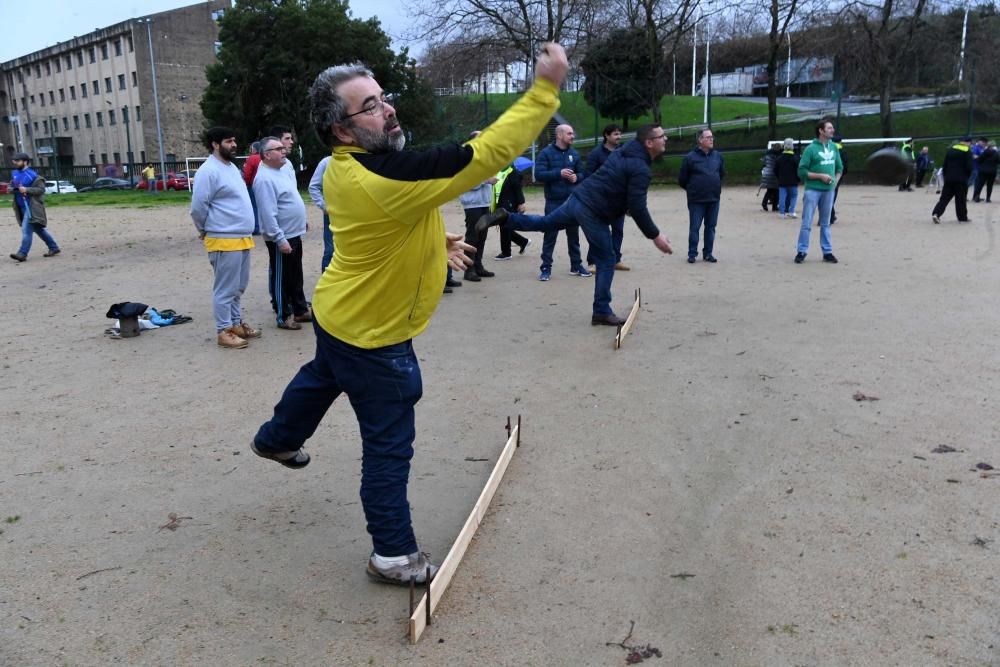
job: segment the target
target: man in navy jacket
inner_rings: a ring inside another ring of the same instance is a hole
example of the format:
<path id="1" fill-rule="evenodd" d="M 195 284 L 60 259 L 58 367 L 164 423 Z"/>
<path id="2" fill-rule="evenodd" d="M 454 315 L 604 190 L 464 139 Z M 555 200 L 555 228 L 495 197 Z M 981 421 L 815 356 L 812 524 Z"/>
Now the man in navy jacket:
<path id="1" fill-rule="evenodd" d="M 534 174 L 535 180 L 544 183 L 545 214 L 549 214 L 559 208 L 570 196 L 573 191 L 586 177 L 583 163 L 578 152 L 572 146 L 575 136 L 572 126 L 563 124 L 556 127 L 556 140 L 546 147 L 537 155 Z M 587 278 L 592 275 L 583 264 L 581 256 L 579 236 L 579 227 L 571 225 L 565 228 L 568 252 L 570 259 L 570 274 Z M 544 233 L 539 280 L 546 281 L 550 279 L 554 251 L 559 229 L 553 229 Z"/>
<path id="2" fill-rule="evenodd" d="M 678 180 L 681 187 L 686 190 L 689 214 L 688 262 L 695 263 L 698 252 L 698 244 L 701 226 L 703 222 L 705 227 L 703 251 L 704 260 L 713 264 L 717 261 L 713 254 L 715 234 L 720 202 L 722 181 L 725 173 L 722 155 L 714 149 L 714 138 L 710 128 L 703 128 L 697 135 L 698 146 L 685 157 L 681 166 Z"/>
<path id="3" fill-rule="evenodd" d="M 563 229 L 578 224 L 583 230 L 591 249 L 597 270 L 594 293 L 592 324 L 617 326 L 625 322 L 610 309 L 611 289 L 616 261 L 610 226 L 615 219 L 629 213 L 641 231 L 664 253 L 673 253 L 670 243 L 653 222 L 647 207 L 647 193 L 651 178 L 650 162 L 665 151 L 666 137 L 660 126 L 650 124 L 639 127 L 635 139 L 609 155 L 603 166 L 578 187 L 561 207 L 544 216 L 519 214 L 500 210 L 482 217 L 476 227 L 477 232 L 502 222 L 508 229 L 526 231 L 545 231 Z"/>

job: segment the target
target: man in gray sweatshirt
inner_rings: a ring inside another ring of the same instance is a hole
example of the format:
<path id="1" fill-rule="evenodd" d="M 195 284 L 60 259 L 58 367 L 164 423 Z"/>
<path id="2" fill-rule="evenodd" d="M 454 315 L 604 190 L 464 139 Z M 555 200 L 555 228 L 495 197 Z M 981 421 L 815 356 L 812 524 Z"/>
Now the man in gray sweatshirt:
<path id="1" fill-rule="evenodd" d="M 234 349 L 247 348 L 249 338 L 257 338 L 261 333 L 242 321 L 241 298 L 248 284 L 250 271 L 250 250 L 255 246 L 252 237 L 254 217 L 249 195 L 240 171 L 232 162 L 237 153 L 235 131 L 225 127 L 213 127 L 206 131 L 204 141 L 211 154 L 198 172 L 198 177 L 193 187 L 191 216 L 200 238 L 204 243 L 214 272 L 213 307 L 216 322 L 218 346 Z"/>
<path id="2" fill-rule="evenodd" d="M 285 170 L 287 149 L 277 137 L 267 137 L 261 141 L 261 161 L 253 186 L 261 229 L 268 250 L 272 283 L 272 306 L 277 316 L 277 326 L 282 329 L 299 330 L 302 322 L 312 321 L 312 316 L 303 291 L 302 235 L 308 230 L 305 205 L 293 179 L 289 179 Z"/>

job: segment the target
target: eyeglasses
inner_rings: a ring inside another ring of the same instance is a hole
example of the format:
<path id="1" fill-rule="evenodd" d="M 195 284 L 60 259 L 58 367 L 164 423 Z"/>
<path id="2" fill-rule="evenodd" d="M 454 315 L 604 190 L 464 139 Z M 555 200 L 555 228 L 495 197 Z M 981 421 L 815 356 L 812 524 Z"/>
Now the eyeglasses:
<path id="1" fill-rule="evenodd" d="M 666 135 L 665 134 L 655 136 L 649 138 L 652 140 L 665 139 L 666 139 Z"/>
<path id="2" fill-rule="evenodd" d="M 385 104 L 392 104 L 395 98 L 393 94 L 383 94 L 379 99 L 371 102 L 360 110 L 356 112 L 343 116 L 342 120 L 346 120 L 355 116 L 365 113 L 372 116 L 376 116 L 382 114 L 384 110 Z"/>
<path id="3" fill-rule="evenodd" d="M 277 151 L 286 152 L 287 154 L 288 149 L 283 146 L 278 146 L 280 147 L 275 147 L 269 148 L 264 150 L 263 153 L 268 153 L 273 151 Z"/>

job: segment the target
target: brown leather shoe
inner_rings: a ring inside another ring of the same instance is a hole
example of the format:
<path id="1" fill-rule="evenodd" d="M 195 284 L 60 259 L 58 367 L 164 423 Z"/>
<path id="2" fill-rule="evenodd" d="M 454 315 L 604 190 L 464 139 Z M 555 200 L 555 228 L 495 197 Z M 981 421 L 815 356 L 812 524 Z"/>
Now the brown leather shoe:
<path id="1" fill-rule="evenodd" d="M 253 328 L 241 321 L 238 325 L 235 325 L 231 328 L 234 334 L 244 339 L 257 338 L 261 337 L 261 331 Z"/>
<path id="2" fill-rule="evenodd" d="M 603 315 L 594 314 L 592 317 L 592 325 L 600 325 L 617 326 L 622 325 L 627 321 L 613 314 L 601 314 Z"/>
<path id="3" fill-rule="evenodd" d="M 232 328 L 228 328 L 218 333 L 217 342 L 218 346 L 229 349 L 240 349 L 248 347 L 248 342 L 234 333 Z"/>
<path id="4" fill-rule="evenodd" d="M 619 261 L 615 264 L 614 269 L 617 271 L 630 271 L 630 267 Z"/>
<path id="5" fill-rule="evenodd" d="M 282 329 L 291 330 L 299 330 L 303 327 L 295 320 L 294 316 L 288 316 L 282 323 L 278 324 L 278 328 Z"/>
<path id="6" fill-rule="evenodd" d="M 294 315 L 293 318 L 295 322 L 304 323 L 313 321 L 313 314 L 311 309 L 300 315 Z"/>

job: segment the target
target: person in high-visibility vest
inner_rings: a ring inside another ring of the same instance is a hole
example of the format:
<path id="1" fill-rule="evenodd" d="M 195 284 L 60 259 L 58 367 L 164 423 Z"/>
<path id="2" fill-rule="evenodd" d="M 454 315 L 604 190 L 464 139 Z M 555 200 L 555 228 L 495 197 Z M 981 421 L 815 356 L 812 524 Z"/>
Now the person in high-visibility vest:
<path id="1" fill-rule="evenodd" d="M 530 159 L 523 157 L 518 157 L 509 165 L 495 176 L 497 180 L 493 187 L 493 205 L 491 210 L 501 208 L 510 212 L 517 212 L 522 213 L 526 211 L 523 189 L 523 174 L 534 165 Z M 519 246 L 519 254 L 523 254 L 532 241 L 515 231 L 508 230 L 501 226 L 500 236 L 501 252 L 493 258 L 499 261 L 512 259 L 511 246 L 512 242 Z"/>

